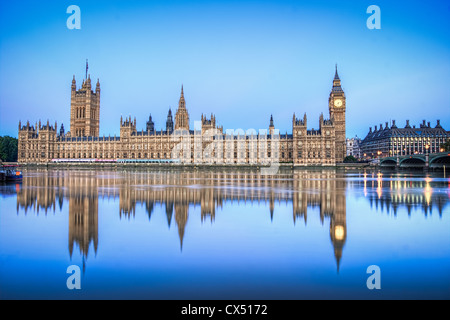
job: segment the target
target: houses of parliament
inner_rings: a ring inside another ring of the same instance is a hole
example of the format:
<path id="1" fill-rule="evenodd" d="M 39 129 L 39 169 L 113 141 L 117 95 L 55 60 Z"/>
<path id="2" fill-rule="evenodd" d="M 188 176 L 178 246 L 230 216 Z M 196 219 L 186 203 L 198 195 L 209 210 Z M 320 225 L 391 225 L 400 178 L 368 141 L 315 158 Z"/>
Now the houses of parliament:
<path id="1" fill-rule="evenodd" d="M 285 163 L 297 166 L 333 166 L 343 161 L 346 154 L 346 99 L 336 65 L 336 70 L 331 91 L 328 99 L 329 113 L 328 120 L 321 114 L 319 118 L 319 129 L 307 129 L 307 118 L 306 114 L 300 119 L 294 114 L 292 120 L 292 133 L 280 134 L 271 115 L 268 129 L 254 134 L 224 132 L 223 127 L 217 125 L 215 115 L 201 117 L 201 125 L 192 130 L 182 85 L 178 106 L 174 118 L 169 108 L 165 129 L 156 130 L 151 114 L 145 129 L 138 130 L 135 118 L 120 119 L 120 136 L 100 136 L 100 83 L 97 79 L 94 92 L 88 73 L 78 89 L 74 75 L 71 86 L 70 131 L 66 132 L 63 123 L 58 130 L 56 121 L 54 124 L 37 122 L 32 126 L 28 120 L 23 126 L 19 121 L 18 148 L 18 161 L 23 164 L 36 163 L 48 163 L 60 161 L 75 162 L 97 161 L 102 162 L 148 162 L 174 159 L 183 164 L 268 165 L 275 163 Z"/>

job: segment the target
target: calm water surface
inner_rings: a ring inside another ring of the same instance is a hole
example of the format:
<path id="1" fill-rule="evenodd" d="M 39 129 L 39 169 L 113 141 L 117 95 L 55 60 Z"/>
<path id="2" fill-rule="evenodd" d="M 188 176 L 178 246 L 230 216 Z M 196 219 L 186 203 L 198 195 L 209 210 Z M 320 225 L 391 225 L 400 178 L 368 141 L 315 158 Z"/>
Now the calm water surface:
<path id="1" fill-rule="evenodd" d="M 22 184 L 0 184 L 0 298 L 9 299 L 261 299 L 450 299 L 450 180 L 439 173 L 342 173 L 331 170 L 316 171 L 298 170 L 265 177 L 257 171 L 152 171 L 26 170 Z M 81 290 L 69 290 L 66 285 L 69 265 L 78 265 L 81 270 Z M 380 266 L 381 290 L 368 290 L 366 283 L 368 277 L 367 268 L 372 265 Z"/>

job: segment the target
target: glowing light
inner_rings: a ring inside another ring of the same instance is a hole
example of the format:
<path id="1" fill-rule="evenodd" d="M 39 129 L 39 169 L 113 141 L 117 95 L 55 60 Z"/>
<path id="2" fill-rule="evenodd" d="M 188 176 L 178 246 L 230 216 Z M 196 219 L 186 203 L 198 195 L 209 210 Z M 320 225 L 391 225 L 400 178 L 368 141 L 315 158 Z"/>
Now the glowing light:
<path id="1" fill-rule="evenodd" d="M 336 226 L 335 229 L 335 239 L 338 240 L 342 240 L 344 239 L 345 231 L 343 226 Z"/>
<path id="2" fill-rule="evenodd" d="M 427 178 L 425 179 L 426 183 L 426 186 L 424 190 L 425 198 L 428 206 L 430 204 L 432 192 L 432 188 L 430 187 L 430 183 L 432 180 L 431 178 Z"/>
<path id="3" fill-rule="evenodd" d="M 378 198 L 381 199 L 382 193 L 382 173 L 378 173 L 377 176 L 377 190 Z"/>
<path id="4" fill-rule="evenodd" d="M 364 172 L 364 181 L 363 179 L 364 183 L 364 196 L 367 197 L 367 174 L 368 173 Z"/>

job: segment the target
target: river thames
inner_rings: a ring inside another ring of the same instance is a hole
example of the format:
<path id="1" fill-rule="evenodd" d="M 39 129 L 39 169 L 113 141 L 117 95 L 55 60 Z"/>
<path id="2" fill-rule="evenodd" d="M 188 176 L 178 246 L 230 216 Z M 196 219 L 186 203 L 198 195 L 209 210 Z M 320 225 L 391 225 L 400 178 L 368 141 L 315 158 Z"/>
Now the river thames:
<path id="1" fill-rule="evenodd" d="M 0 299 L 284 299 L 450 299 L 450 179 L 441 172 L 345 172 L 332 169 L 283 171 L 273 176 L 263 175 L 257 170 L 162 170 L 105 169 L 101 170 L 27 169 L 20 184 L 0 184 Z M 79 266 L 81 289 L 68 290 L 68 266 Z M 378 266 L 380 289 L 368 289 L 369 266 Z"/>

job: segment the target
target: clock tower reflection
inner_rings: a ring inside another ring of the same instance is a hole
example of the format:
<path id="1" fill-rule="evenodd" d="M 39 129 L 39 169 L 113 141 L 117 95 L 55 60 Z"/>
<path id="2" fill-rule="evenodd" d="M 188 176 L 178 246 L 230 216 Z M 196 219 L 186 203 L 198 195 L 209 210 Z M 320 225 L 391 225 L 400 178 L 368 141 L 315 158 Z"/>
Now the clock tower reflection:
<path id="1" fill-rule="evenodd" d="M 409 214 L 413 207 L 421 208 L 425 215 L 431 213 L 432 206 L 436 208 L 440 216 L 449 199 L 445 193 L 432 192 L 434 182 L 419 182 L 385 181 L 383 186 L 374 178 L 369 181 L 367 176 L 349 180 L 335 170 L 299 170 L 282 172 L 276 176 L 261 175 L 257 170 L 238 171 L 224 170 L 176 171 L 150 171 L 140 170 L 114 171 L 62 170 L 44 171 L 24 176 L 21 188 L 17 190 L 17 212 L 40 214 L 63 209 L 63 204 L 68 203 L 68 219 L 69 223 L 68 248 L 70 259 L 78 250 L 84 263 L 92 250 L 96 256 L 99 245 L 98 235 L 99 225 L 99 199 L 118 201 L 118 219 L 129 219 L 136 215 L 136 206 L 142 206 L 148 215 L 149 223 L 153 223 L 152 215 L 155 208 L 161 207 L 169 230 L 175 222 L 178 234 L 181 253 L 185 244 L 186 227 L 189 222 L 189 208 L 199 206 L 201 222 L 216 223 L 217 209 L 234 202 L 244 206 L 265 203 L 260 210 L 268 210 L 265 218 L 274 223 L 281 204 L 292 205 L 292 217 L 294 225 L 303 222 L 306 226 L 309 219 L 319 219 L 322 225 L 329 223 L 329 235 L 338 273 L 342 265 L 344 248 L 347 240 L 347 192 L 352 189 L 363 190 L 362 196 L 370 203 L 383 210 L 393 211 L 394 216 L 400 206 L 405 206 Z M 426 193 L 420 194 L 421 187 Z"/>

